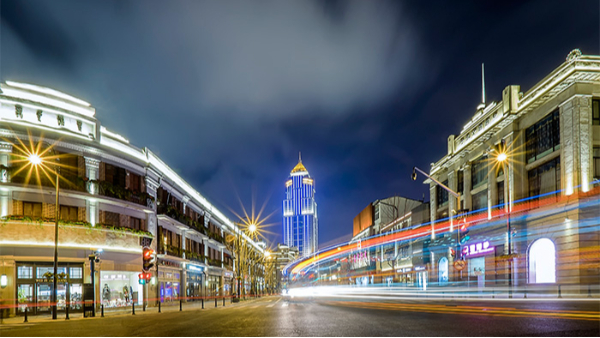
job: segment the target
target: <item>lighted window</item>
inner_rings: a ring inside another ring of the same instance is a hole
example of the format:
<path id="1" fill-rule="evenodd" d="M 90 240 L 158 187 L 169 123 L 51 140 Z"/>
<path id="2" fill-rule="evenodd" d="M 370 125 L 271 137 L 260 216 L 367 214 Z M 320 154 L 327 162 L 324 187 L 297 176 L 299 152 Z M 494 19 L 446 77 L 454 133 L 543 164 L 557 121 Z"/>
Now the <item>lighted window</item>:
<path id="1" fill-rule="evenodd" d="M 544 283 L 556 283 L 556 259 L 555 244 L 549 239 L 543 238 L 535 241 L 531 246 L 529 252 L 529 283 L 535 284 Z"/>
<path id="2" fill-rule="evenodd" d="M 439 278 L 439 285 L 445 285 L 448 281 L 448 260 L 446 257 L 442 257 L 439 261 L 439 266 L 438 270 Z"/>

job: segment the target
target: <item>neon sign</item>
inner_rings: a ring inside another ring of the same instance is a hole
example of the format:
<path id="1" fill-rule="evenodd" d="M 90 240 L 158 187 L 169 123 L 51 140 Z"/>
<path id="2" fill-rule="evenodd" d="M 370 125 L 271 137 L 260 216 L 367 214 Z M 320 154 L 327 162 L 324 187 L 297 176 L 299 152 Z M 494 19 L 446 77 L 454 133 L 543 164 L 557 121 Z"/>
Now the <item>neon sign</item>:
<path id="1" fill-rule="evenodd" d="M 482 255 L 484 255 L 495 251 L 495 247 L 490 245 L 489 241 L 485 241 L 483 242 L 471 244 L 467 246 L 463 249 L 463 254 L 467 257 L 472 257 Z"/>

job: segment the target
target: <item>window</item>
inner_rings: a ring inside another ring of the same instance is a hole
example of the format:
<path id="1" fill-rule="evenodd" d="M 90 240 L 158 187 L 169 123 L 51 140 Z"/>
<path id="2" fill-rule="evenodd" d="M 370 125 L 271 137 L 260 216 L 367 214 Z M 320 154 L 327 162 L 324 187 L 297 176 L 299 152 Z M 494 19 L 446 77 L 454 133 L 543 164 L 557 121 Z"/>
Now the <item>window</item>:
<path id="1" fill-rule="evenodd" d="M 129 227 L 133 229 L 139 230 L 143 230 L 141 227 L 141 219 L 134 217 L 130 217 L 130 222 Z"/>
<path id="2" fill-rule="evenodd" d="M 488 194 L 487 190 L 484 190 L 472 196 L 472 207 L 473 211 L 476 211 L 482 209 L 487 208 L 488 198 Z"/>
<path id="3" fill-rule="evenodd" d="M 81 279 L 82 277 L 82 268 L 80 267 L 71 267 L 69 277 L 72 279 Z"/>
<path id="4" fill-rule="evenodd" d="M 18 266 L 17 271 L 17 278 L 20 279 L 29 279 L 33 278 L 33 268 L 30 266 Z"/>
<path id="5" fill-rule="evenodd" d="M 531 163 L 559 149 L 560 149 L 560 136 L 559 111 L 556 110 L 526 130 L 526 153 L 527 163 Z"/>
<path id="6" fill-rule="evenodd" d="M 592 125 L 600 125 L 600 100 L 596 99 L 592 100 Z"/>
<path id="7" fill-rule="evenodd" d="M 437 204 L 438 208 L 444 206 L 448 204 L 448 191 L 443 188 L 440 186 L 436 186 L 437 192 Z M 444 184 L 442 185 L 448 186 L 448 180 L 445 181 L 441 183 Z"/>
<path id="8" fill-rule="evenodd" d="M 600 180 L 600 147 L 594 147 L 593 150 L 593 176 L 595 180 Z"/>
<path id="9" fill-rule="evenodd" d="M 556 283 L 556 252 L 554 243 L 549 238 L 542 238 L 535 241 L 531 246 L 529 252 L 529 283 Z"/>
<path id="10" fill-rule="evenodd" d="M 61 205 L 60 208 L 60 219 L 64 221 L 78 221 L 78 207 L 66 206 Z"/>
<path id="11" fill-rule="evenodd" d="M 457 192 L 463 194 L 464 194 L 464 172 L 461 170 L 460 169 L 457 173 Z"/>
<path id="12" fill-rule="evenodd" d="M 106 211 L 105 214 L 105 223 L 109 225 L 119 227 L 120 225 L 120 215 L 117 213 Z"/>
<path id="13" fill-rule="evenodd" d="M 141 176 L 133 173 L 129 173 L 130 189 L 131 190 L 135 192 L 140 192 L 140 186 Z"/>
<path id="14" fill-rule="evenodd" d="M 126 187 L 126 170 L 122 168 L 106 163 L 105 166 L 105 181 L 109 182 L 115 185 L 122 187 Z"/>
<path id="15" fill-rule="evenodd" d="M 504 200 L 504 182 L 498 182 L 497 185 L 497 192 L 498 206 L 501 208 L 503 208 Z"/>
<path id="16" fill-rule="evenodd" d="M 24 216 L 33 217 L 42 217 L 42 203 L 24 202 L 23 205 L 23 214 Z"/>
<path id="17" fill-rule="evenodd" d="M 472 163 L 472 185 L 471 189 L 474 189 L 486 183 L 487 183 L 488 171 L 487 156 L 483 156 L 477 160 Z"/>
<path id="18" fill-rule="evenodd" d="M 561 188 L 560 161 L 560 157 L 556 158 L 528 172 L 529 190 L 529 197 L 533 197 L 537 198 L 541 195 L 551 193 L 558 193 Z"/>

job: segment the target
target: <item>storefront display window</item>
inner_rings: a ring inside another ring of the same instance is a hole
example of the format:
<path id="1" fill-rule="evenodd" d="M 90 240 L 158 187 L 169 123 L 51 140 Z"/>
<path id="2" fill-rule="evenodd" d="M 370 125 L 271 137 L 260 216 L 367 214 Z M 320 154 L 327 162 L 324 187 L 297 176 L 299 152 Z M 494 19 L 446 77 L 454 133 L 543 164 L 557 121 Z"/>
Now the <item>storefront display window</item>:
<path id="1" fill-rule="evenodd" d="M 29 304 L 28 312 L 32 314 L 49 313 L 51 309 L 50 304 L 52 293 L 52 279 L 54 268 L 51 263 L 43 262 L 45 263 L 17 263 L 17 282 L 16 297 L 19 304 Z M 60 277 L 58 284 L 57 297 L 57 310 L 64 311 L 68 300 L 76 303 L 81 301 L 82 296 L 83 274 L 83 268 L 81 263 L 59 263 L 57 270 L 58 274 L 64 274 L 64 277 Z M 81 309 L 81 304 L 71 304 L 70 309 L 76 310 Z M 24 306 L 19 306 L 18 313 L 24 313 Z"/>
<path id="2" fill-rule="evenodd" d="M 101 295 L 102 303 L 106 308 L 123 307 L 131 305 L 133 301 L 137 300 L 136 304 L 142 305 L 143 286 L 138 283 L 138 272 L 120 271 L 101 271 Z"/>

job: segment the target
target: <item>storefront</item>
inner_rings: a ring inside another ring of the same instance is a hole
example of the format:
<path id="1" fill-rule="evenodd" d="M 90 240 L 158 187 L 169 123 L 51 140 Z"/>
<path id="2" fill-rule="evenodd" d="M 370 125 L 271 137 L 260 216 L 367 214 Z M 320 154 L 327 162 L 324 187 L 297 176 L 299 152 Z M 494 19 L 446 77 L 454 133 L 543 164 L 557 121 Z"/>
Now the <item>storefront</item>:
<path id="1" fill-rule="evenodd" d="M 134 303 L 142 306 L 143 296 L 143 285 L 139 284 L 139 272 L 121 271 L 100 271 L 100 287 L 101 301 L 105 308 L 125 307 L 131 305 L 133 301 Z"/>
<path id="2" fill-rule="evenodd" d="M 172 262 L 160 259 L 159 261 L 158 276 L 160 300 L 162 303 L 175 302 L 179 300 L 181 293 L 181 272 L 180 263 Z"/>
<path id="3" fill-rule="evenodd" d="M 221 281 L 221 271 L 216 269 L 213 269 L 209 268 L 208 271 L 207 284 L 208 292 L 208 296 L 222 296 Z"/>
<path id="4" fill-rule="evenodd" d="M 190 301 L 200 300 L 203 295 L 203 289 L 204 271 L 205 267 L 191 264 L 186 264 L 186 292 L 187 300 Z"/>
<path id="5" fill-rule="evenodd" d="M 477 242 L 466 245 L 463 249 L 463 255 L 467 261 L 468 265 L 468 284 L 472 286 L 474 283 L 479 288 L 485 287 L 486 263 L 486 256 L 495 254 L 495 246 L 492 246 L 489 241 L 485 241 L 481 242 Z"/>
<path id="6" fill-rule="evenodd" d="M 51 312 L 51 302 L 53 286 L 53 275 L 54 269 L 52 263 L 45 262 L 43 263 L 17 263 L 17 271 L 16 296 L 19 306 L 17 311 L 22 314 L 25 310 L 25 304 L 28 304 L 28 312 L 31 314 L 43 314 Z M 82 299 L 83 281 L 83 263 L 59 263 L 58 270 L 57 307 L 58 311 L 64 311 L 68 299 L 70 303 L 69 311 L 81 311 L 82 307 L 81 303 Z"/>
<path id="7" fill-rule="evenodd" d="M 234 281 L 233 277 L 234 275 L 232 271 L 224 271 L 223 274 L 223 282 L 224 280 L 223 291 L 224 295 L 229 296 L 230 294 L 231 296 L 234 289 L 233 285 Z"/>

